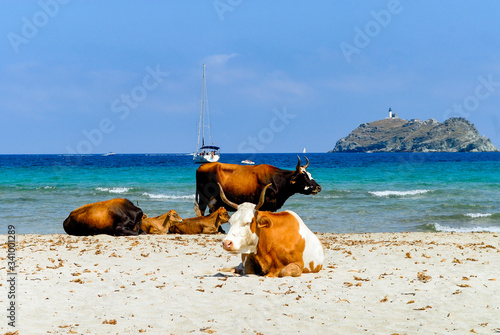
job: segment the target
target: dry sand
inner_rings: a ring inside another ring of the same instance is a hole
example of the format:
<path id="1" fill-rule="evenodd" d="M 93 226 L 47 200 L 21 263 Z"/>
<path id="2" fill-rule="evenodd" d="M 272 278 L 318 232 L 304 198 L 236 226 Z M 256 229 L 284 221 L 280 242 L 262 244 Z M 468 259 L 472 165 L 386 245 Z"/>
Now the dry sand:
<path id="1" fill-rule="evenodd" d="M 222 269 L 238 265 L 241 257 L 227 253 L 221 247 L 222 235 L 113 237 L 109 236 L 77 237 L 62 235 L 17 235 L 17 250 L 18 278 L 16 293 L 18 308 L 15 329 L 7 326 L 5 307 L 1 322 L 2 334 L 18 330 L 21 334 L 319 334 L 492 334 L 500 332 L 500 251 L 498 234 L 490 233 L 451 234 L 447 233 L 404 233 L 400 234 L 318 234 L 325 246 L 327 260 L 323 270 L 316 274 L 305 274 L 298 278 L 266 278 L 255 276 L 235 276 Z M 0 298 L 3 307 L 8 304 L 6 284 L 7 248 L 4 244 L 0 266 L 2 293 Z"/>

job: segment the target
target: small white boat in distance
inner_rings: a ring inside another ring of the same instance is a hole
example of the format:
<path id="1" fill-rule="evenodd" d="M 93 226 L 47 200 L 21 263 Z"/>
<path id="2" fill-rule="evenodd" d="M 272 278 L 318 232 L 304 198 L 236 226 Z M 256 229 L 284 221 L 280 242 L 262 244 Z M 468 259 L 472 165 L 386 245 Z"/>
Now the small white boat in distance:
<path id="1" fill-rule="evenodd" d="M 113 152 L 110 152 L 103 155 L 104 156 L 112 156 L 117 155 Z"/>
<path id="2" fill-rule="evenodd" d="M 243 164 L 252 165 L 253 165 L 256 163 L 250 160 L 246 159 L 240 162 Z"/>
<path id="3" fill-rule="evenodd" d="M 306 148 L 304 146 L 303 153 L 304 155 L 306 152 Z"/>

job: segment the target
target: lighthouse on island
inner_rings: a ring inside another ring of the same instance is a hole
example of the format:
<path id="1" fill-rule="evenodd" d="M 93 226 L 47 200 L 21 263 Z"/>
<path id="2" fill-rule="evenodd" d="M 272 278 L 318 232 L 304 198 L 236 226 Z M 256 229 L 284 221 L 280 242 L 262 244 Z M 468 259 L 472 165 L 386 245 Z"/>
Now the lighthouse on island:
<path id="1" fill-rule="evenodd" d="M 390 107 L 388 111 L 388 115 L 387 119 L 389 119 L 398 118 L 398 114 L 394 113 L 393 113 L 391 108 Z"/>

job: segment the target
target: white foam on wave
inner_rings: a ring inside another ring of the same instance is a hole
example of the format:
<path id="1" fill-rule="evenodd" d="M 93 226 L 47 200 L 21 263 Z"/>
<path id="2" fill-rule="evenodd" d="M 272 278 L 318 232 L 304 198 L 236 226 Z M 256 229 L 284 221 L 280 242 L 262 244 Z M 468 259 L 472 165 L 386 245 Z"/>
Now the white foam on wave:
<path id="1" fill-rule="evenodd" d="M 423 190 L 419 190 L 399 191 L 389 191 L 391 190 L 383 191 L 377 191 L 369 192 L 369 193 L 378 197 L 400 196 L 407 196 L 424 194 L 430 192 L 432 192 L 432 190 L 421 189 Z"/>
<path id="2" fill-rule="evenodd" d="M 35 188 L 38 190 L 43 189 L 47 190 L 50 189 L 56 189 L 56 187 L 54 186 L 46 186 L 42 187 L 39 187 Z"/>
<path id="3" fill-rule="evenodd" d="M 491 217 L 494 214 L 488 213 L 467 213 L 463 215 L 468 217 L 475 218 Z"/>
<path id="4" fill-rule="evenodd" d="M 327 195 L 323 196 L 314 196 L 321 199 L 337 199 L 341 198 L 340 196 L 330 195 Z"/>
<path id="5" fill-rule="evenodd" d="M 131 190 L 131 188 L 121 187 L 110 188 L 102 187 L 96 187 L 98 188 L 94 188 L 98 191 L 113 193 L 118 194 L 125 193 Z"/>
<path id="6" fill-rule="evenodd" d="M 145 192 L 145 193 L 141 194 L 152 199 L 195 199 L 195 195 L 175 195 L 157 194 L 153 194 Z"/>
<path id="7" fill-rule="evenodd" d="M 433 225 L 436 231 L 443 232 L 454 232 L 461 233 L 482 232 L 496 232 L 494 233 L 500 232 L 500 227 L 481 227 L 479 226 L 467 228 L 465 227 L 461 228 L 457 228 L 441 225 L 437 223 L 434 223 Z"/>

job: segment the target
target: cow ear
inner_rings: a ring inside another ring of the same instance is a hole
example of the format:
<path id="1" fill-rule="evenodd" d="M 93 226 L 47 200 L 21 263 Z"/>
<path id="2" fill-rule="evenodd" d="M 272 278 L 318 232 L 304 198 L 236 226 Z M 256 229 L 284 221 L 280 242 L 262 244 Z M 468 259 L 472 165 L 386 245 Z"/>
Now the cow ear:
<path id="1" fill-rule="evenodd" d="M 260 228 L 270 228 L 272 224 L 272 222 L 269 218 L 265 217 L 257 217 L 257 226 Z"/>

